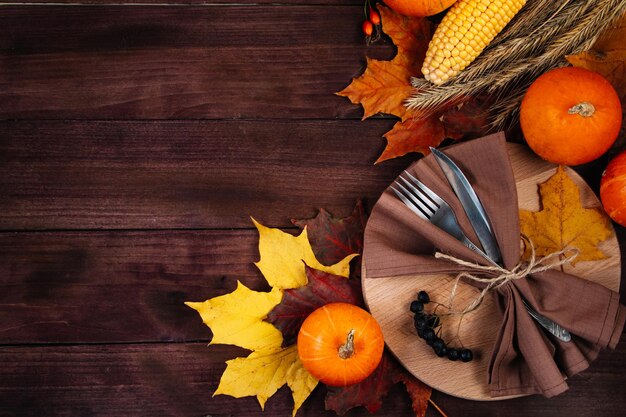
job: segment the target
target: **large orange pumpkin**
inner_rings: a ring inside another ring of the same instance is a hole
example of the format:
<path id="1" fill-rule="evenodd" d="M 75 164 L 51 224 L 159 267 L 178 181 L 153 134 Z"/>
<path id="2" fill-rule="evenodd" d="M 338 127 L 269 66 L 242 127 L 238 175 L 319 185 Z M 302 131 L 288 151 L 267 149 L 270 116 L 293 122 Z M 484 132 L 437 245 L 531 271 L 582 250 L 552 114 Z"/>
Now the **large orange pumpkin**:
<path id="1" fill-rule="evenodd" d="M 437 14 L 448 8 L 458 0 L 385 0 L 385 4 L 397 12 L 406 16 L 429 16 Z"/>
<path id="2" fill-rule="evenodd" d="M 377 367 L 382 357 L 384 346 L 383 334 L 379 325 L 373 317 L 366 311 L 354 305 L 346 303 L 330 303 L 319 308 L 309 315 L 303 323 L 299 332 L 297 342 L 298 353 L 303 366 L 315 377 L 328 386 L 343 386 L 355 384 L 368 377 Z"/>
<path id="3" fill-rule="evenodd" d="M 600 195 L 603 206 L 608 215 L 616 222 L 622 226 L 626 226 L 626 151 L 624 151 L 610 161 L 606 169 L 603 173 L 600 186 Z"/>
<path id="4" fill-rule="evenodd" d="M 549 71 L 537 78 L 528 89 L 522 101 L 520 111 L 520 123 L 525 139 L 533 151 L 547 161 L 565 165 L 578 165 L 592 161 L 607 151 L 616 139 L 621 127 L 622 113 L 619 97 L 615 90 L 607 80 L 598 73 L 583 68 L 573 67 L 564 67 Z"/>

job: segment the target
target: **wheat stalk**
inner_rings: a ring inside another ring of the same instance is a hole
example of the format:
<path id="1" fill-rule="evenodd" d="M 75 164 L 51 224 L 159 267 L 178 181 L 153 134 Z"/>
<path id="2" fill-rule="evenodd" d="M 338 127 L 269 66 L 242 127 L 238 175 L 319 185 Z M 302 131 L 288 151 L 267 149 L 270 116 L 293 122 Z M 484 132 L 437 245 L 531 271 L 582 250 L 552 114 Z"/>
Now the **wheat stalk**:
<path id="1" fill-rule="evenodd" d="M 498 98 L 491 112 L 494 127 L 502 127 L 507 120 L 516 119 L 516 112 L 524 92 L 536 76 L 552 68 L 565 65 L 564 55 L 581 52 L 590 48 L 601 32 L 626 11 L 626 0 L 597 0 L 589 1 L 563 0 L 559 1 L 537 0 L 521 13 L 521 17 L 513 22 L 511 27 L 496 38 L 497 42 L 490 45 L 476 61 L 452 81 L 440 86 L 434 86 L 422 78 L 413 78 L 414 93 L 407 101 L 407 107 L 414 110 L 419 110 L 426 115 L 431 114 L 442 105 L 453 100 L 460 100 L 483 93 L 487 93 Z"/>
<path id="2" fill-rule="evenodd" d="M 492 42 L 487 48 L 494 47 L 513 38 L 522 38 L 526 36 L 529 25 L 533 26 L 540 22 L 547 22 L 557 14 L 559 10 L 576 0 L 557 0 L 553 1 L 533 0 L 528 0 L 526 4 L 505 28 Z"/>
<path id="3" fill-rule="evenodd" d="M 470 80 L 506 67 L 511 63 L 535 56 L 539 53 L 543 52 L 546 45 L 549 41 L 557 38 L 564 33 L 588 10 L 596 5 L 599 1 L 587 1 L 585 7 L 564 7 L 570 4 L 570 0 L 563 2 L 554 13 L 531 33 L 513 38 L 490 49 L 465 71 L 461 72 L 457 78 L 459 82 Z"/>

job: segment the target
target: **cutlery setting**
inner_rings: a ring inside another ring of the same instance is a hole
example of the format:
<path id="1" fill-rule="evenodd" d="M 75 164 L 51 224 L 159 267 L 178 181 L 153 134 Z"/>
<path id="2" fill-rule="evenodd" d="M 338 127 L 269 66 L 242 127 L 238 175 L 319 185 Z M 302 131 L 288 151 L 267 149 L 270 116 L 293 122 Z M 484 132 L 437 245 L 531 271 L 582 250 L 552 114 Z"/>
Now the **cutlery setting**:
<path id="1" fill-rule="evenodd" d="M 478 253 L 490 263 L 495 266 L 501 266 L 502 258 L 485 210 L 473 188 L 460 168 L 445 154 L 439 150 L 431 148 L 432 153 L 459 200 L 480 242 L 482 249 L 472 242 L 465 234 L 459 224 L 456 216 L 450 205 L 413 175 L 406 171 L 394 183 L 391 188 L 399 199 L 415 214 L 446 232 L 472 250 Z M 527 301 L 523 300 L 525 308 L 531 317 L 547 331 L 562 341 L 568 342 L 572 339 L 569 331 L 551 320 L 540 314 L 529 305 Z"/>

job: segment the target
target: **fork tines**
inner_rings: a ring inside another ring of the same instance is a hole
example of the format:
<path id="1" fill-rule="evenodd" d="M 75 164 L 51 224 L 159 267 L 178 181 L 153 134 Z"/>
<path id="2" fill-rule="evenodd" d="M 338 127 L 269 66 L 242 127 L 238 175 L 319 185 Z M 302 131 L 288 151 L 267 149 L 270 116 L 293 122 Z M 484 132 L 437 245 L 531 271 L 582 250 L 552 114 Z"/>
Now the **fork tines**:
<path id="1" fill-rule="evenodd" d="M 419 216 L 427 220 L 431 218 L 443 202 L 443 201 L 424 184 L 408 172 L 404 170 L 404 174 L 412 181 L 409 181 L 401 175 L 399 178 L 404 184 L 397 180 L 394 182 L 397 187 L 391 186 L 392 189 L 401 201 L 411 209 L 415 213 Z"/>

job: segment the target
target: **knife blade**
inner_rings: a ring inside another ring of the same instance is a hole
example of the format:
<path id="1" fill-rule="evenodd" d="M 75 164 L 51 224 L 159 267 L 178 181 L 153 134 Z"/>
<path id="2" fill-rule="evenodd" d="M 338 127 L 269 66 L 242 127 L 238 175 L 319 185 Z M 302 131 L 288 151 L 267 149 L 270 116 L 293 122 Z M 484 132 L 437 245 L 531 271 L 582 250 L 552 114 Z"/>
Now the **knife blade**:
<path id="1" fill-rule="evenodd" d="M 431 147 L 430 149 L 448 181 L 457 196 L 475 231 L 480 243 L 488 257 L 500 265 L 502 258 L 499 248 L 494 236 L 485 211 L 483 206 L 471 185 L 462 171 L 448 156 L 439 150 Z"/>
<path id="2" fill-rule="evenodd" d="M 460 201 L 482 245 L 488 260 L 494 264 L 500 265 L 502 260 L 500 252 L 483 206 L 471 185 L 459 167 L 444 153 L 432 147 L 430 149 L 447 179 Z M 569 331 L 551 320 L 540 314 L 535 310 L 523 299 L 524 305 L 529 314 L 545 329 L 559 339 L 568 343 L 571 339 L 571 335 Z"/>

